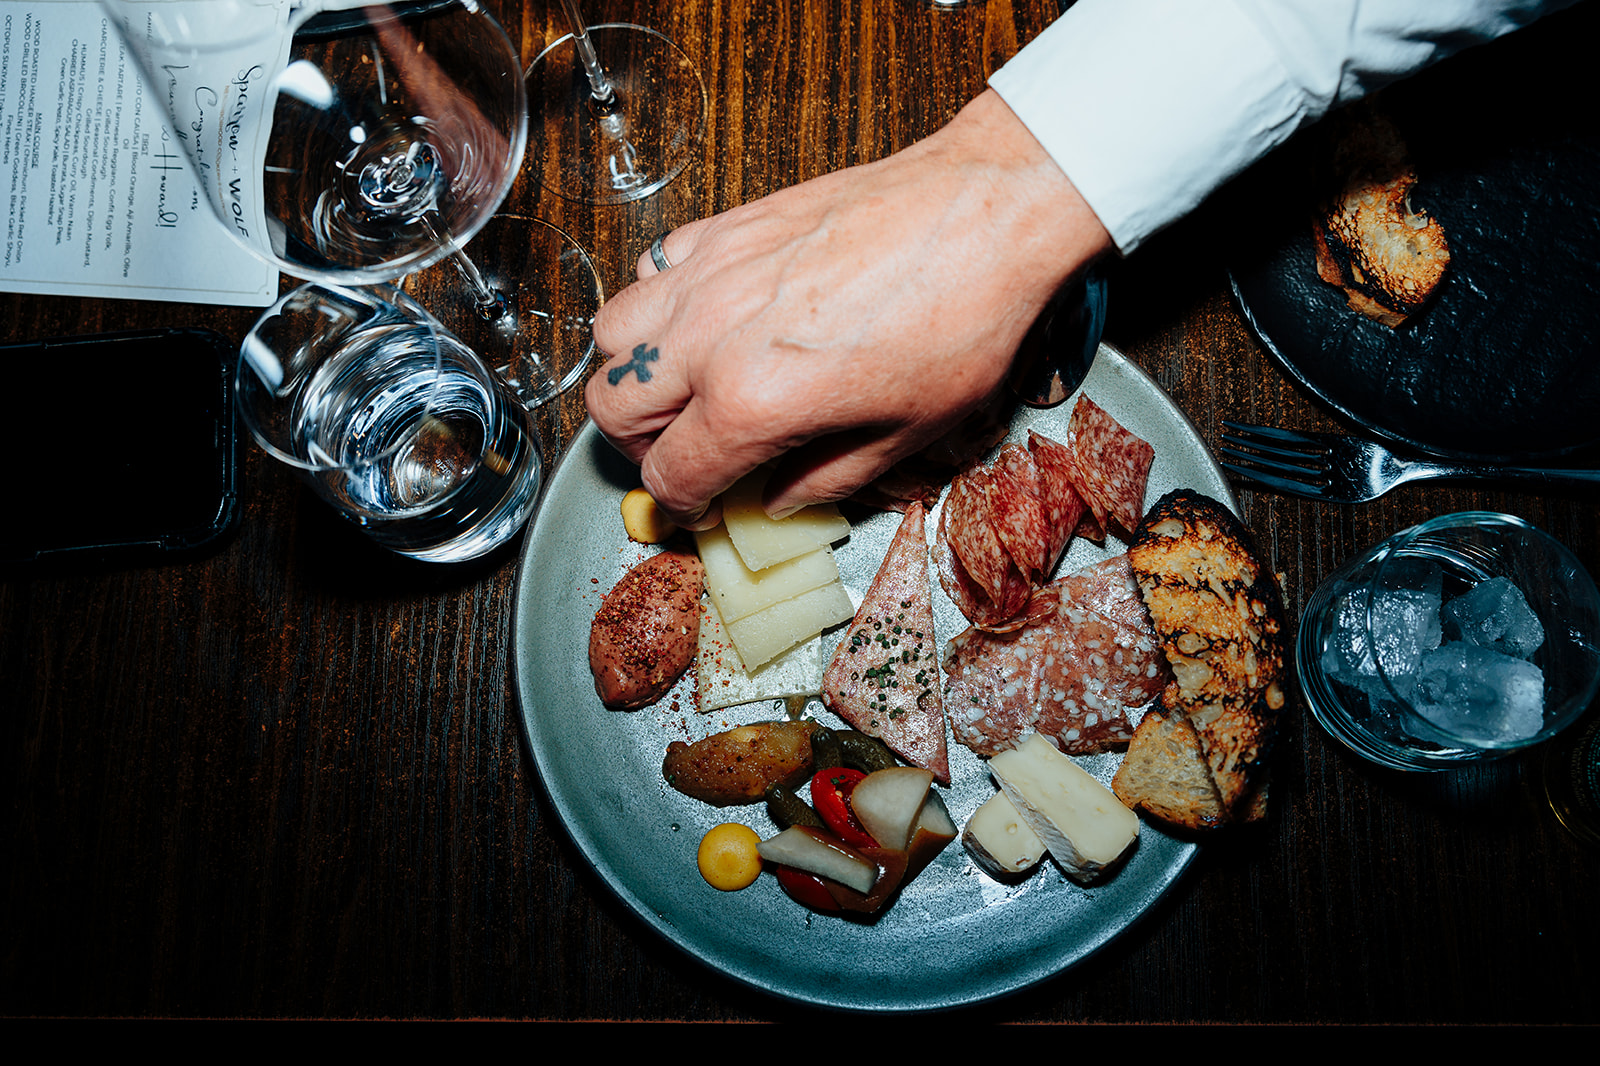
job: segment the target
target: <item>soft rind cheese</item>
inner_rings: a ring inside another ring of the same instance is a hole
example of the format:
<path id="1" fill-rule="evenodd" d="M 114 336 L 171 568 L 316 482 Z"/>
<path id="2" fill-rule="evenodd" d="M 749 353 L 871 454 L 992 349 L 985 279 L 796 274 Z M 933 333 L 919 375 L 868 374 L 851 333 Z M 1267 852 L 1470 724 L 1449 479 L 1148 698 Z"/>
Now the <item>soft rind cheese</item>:
<path id="1" fill-rule="evenodd" d="M 721 525 L 695 535 L 696 546 L 706 571 L 706 588 L 721 617 L 727 621 L 736 621 L 772 605 L 840 580 L 837 563 L 829 547 L 819 548 L 759 571 L 752 571 L 745 566 L 725 526 Z"/>
<path id="2" fill-rule="evenodd" d="M 836 582 L 810 591 L 734 621 L 722 620 L 724 630 L 737 650 L 747 672 L 754 671 L 781 654 L 827 629 L 853 617 L 854 609 L 848 593 L 841 583 Z"/>
<path id="3" fill-rule="evenodd" d="M 1032 735 L 1019 747 L 994 755 L 988 765 L 1002 790 L 1066 873 L 1075 880 L 1088 881 L 1118 861 L 1138 838 L 1139 820 L 1111 791 L 1037 733 Z"/>
<path id="4" fill-rule="evenodd" d="M 752 571 L 759 571 L 832 544 L 848 536 L 850 531 L 849 523 L 834 504 L 813 505 L 779 521 L 769 518 L 762 507 L 763 490 L 770 471 L 760 468 L 725 491 L 722 498 L 723 520 L 732 541 L 747 568 Z"/>
<path id="5" fill-rule="evenodd" d="M 1032 869 L 1046 853 L 1045 845 L 1003 791 L 997 793 L 981 805 L 968 821 L 962 833 L 962 842 L 979 866 L 997 877 L 1010 878 Z"/>
<path id="6" fill-rule="evenodd" d="M 717 611 L 706 601 L 701 606 L 696 686 L 697 708 L 701 713 L 758 701 L 817 695 L 820 691 L 825 661 L 820 634 L 779 655 L 755 672 L 746 674 L 736 650 L 723 630 Z"/>

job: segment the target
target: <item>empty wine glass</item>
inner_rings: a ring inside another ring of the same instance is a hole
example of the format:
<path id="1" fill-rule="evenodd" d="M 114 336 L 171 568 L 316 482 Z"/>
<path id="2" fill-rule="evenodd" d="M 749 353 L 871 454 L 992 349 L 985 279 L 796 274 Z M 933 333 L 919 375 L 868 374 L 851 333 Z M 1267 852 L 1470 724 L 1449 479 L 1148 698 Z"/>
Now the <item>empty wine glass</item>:
<path id="1" fill-rule="evenodd" d="M 568 199 L 600 204 L 616 204 L 641 199 L 659 190 L 683 170 L 706 131 L 707 100 L 704 85 L 692 61 L 666 37 L 646 27 L 621 22 L 588 26 L 576 0 L 560 0 L 572 32 L 549 45 L 531 64 L 527 74 L 533 115 L 533 171 L 543 186 Z"/>
<path id="2" fill-rule="evenodd" d="M 577 379 L 594 353 L 588 324 L 600 302 L 599 278 L 585 254 L 561 231 L 532 219 L 495 216 L 517 174 L 526 147 L 527 101 L 520 58 L 498 23 L 473 0 L 439 0 L 410 4 L 296 3 L 280 0 L 103 0 L 172 120 L 172 128 L 230 233 L 254 252 L 296 277 L 348 285 L 400 279 L 449 260 L 455 265 L 433 308 L 452 330 L 513 381 L 523 403 L 543 402 Z M 492 225 L 498 232 L 490 244 L 501 260 L 488 271 L 461 250 Z"/>

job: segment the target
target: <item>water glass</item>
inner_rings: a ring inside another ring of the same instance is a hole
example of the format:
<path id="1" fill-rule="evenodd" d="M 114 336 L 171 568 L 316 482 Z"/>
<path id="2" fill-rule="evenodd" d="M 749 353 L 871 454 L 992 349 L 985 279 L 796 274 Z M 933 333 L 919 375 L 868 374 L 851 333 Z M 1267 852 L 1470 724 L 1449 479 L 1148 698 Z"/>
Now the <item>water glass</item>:
<path id="1" fill-rule="evenodd" d="M 481 556 L 514 536 L 534 510 L 542 480 L 542 458 L 527 411 L 510 394 L 503 382 L 413 299 L 393 287 L 356 288 L 311 284 L 287 294 L 261 316 L 242 344 L 236 391 L 242 418 L 263 450 L 296 469 L 321 497 L 380 544 L 400 554 L 427 561 L 456 562 Z"/>
<path id="2" fill-rule="evenodd" d="M 1504 755 L 1548 739 L 1582 714 L 1600 686 L 1600 599 L 1591 576 L 1565 546 L 1515 515 L 1467 511 L 1436 518 L 1396 534 L 1346 563 L 1313 593 L 1301 621 L 1297 660 L 1301 687 L 1314 716 L 1329 733 L 1357 753 L 1380 764 L 1401 770 L 1438 770 Z"/>

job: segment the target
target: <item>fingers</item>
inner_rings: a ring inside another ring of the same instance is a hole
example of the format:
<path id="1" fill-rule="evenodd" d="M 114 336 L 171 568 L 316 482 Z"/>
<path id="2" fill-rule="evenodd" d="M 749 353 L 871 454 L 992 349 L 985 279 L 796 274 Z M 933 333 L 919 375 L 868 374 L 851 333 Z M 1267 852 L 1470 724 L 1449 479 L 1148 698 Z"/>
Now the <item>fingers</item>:
<path id="1" fill-rule="evenodd" d="M 899 457 L 898 449 L 890 439 L 863 442 L 851 434 L 852 443 L 830 439 L 816 443 L 818 447 L 801 448 L 787 456 L 769 481 L 764 505 L 767 512 L 773 519 L 781 519 L 810 504 L 838 501 L 850 497 L 889 469 Z"/>
<path id="2" fill-rule="evenodd" d="M 667 349 L 660 343 L 673 309 L 665 278 L 653 281 L 660 273 L 648 248 L 640 257 L 636 268 L 640 279 L 603 304 L 592 323 L 596 346 L 608 357 L 598 373 L 590 377 L 585 393 L 587 407 L 597 426 L 618 450 L 638 464 L 659 434 L 681 410 L 690 395 L 681 352 Z M 661 241 L 665 256 L 674 266 L 689 254 L 697 225 L 691 224 L 665 235 Z"/>
<path id="3" fill-rule="evenodd" d="M 745 422 L 735 414 L 717 411 L 712 404 L 697 395 L 689 401 L 647 449 L 640 464 L 643 482 L 660 507 L 675 523 L 693 530 L 709 528 L 717 522 L 721 514 L 716 498 L 739 478 L 783 450 L 762 427 Z"/>
<path id="4" fill-rule="evenodd" d="M 660 251 L 665 257 L 670 267 L 677 267 L 687 260 L 696 241 L 696 235 L 703 227 L 697 222 L 668 232 L 659 238 Z M 646 248 L 636 263 L 636 277 L 641 280 L 662 273 L 653 254 L 655 248 Z"/>

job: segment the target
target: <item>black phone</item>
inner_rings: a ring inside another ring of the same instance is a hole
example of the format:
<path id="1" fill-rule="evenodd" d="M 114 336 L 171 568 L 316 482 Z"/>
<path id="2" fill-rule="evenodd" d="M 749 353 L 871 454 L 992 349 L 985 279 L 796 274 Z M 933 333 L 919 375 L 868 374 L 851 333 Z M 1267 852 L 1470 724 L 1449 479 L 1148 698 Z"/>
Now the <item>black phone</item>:
<path id="1" fill-rule="evenodd" d="M 11 569 L 51 560 L 137 562 L 169 560 L 202 553 L 236 528 L 240 510 L 237 482 L 237 440 L 232 374 L 238 348 L 217 333 L 200 329 L 162 329 L 43 340 L 0 347 L 8 394 L 7 431 L 12 459 L 3 490 L 9 516 L 0 526 L 0 563 Z"/>

